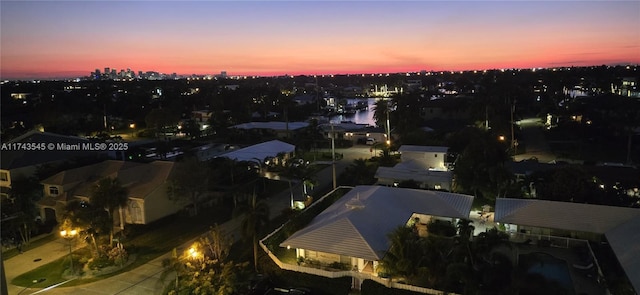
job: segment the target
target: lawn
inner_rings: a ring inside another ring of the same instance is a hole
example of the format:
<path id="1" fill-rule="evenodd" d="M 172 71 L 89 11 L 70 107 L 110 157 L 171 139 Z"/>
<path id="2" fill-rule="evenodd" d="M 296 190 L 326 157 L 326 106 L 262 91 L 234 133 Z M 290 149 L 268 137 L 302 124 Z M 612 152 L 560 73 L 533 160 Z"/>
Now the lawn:
<path id="1" fill-rule="evenodd" d="M 206 231 L 215 224 L 222 224 L 231 218 L 231 210 L 222 205 L 208 208 L 200 208 L 198 216 L 189 216 L 178 214 L 170 216 L 147 225 L 130 225 L 125 229 L 126 235 L 121 241 L 131 256 L 135 256 L 135 261 L 119 270 L 112 273 L 96 277 L 76 279 L 65 284 L 65 286 L 81 285 L 116 275 L 136 268 L 194 239 Z M 65 257 L 23 274 L 15 278 L 11 283 L 20 286 L 28 286 L 39 287 L 32 282 L 33 278 L 46 278 L 47 286 L 67 280 L 62 273 L 68 268 L 69 260 Z M 266 194 L 272 194 L 288 188 L 288 183 L 280 181 L 266 180 Z M 247 245 L 235 245 L 236 249 L 234 254 L 237 261 L 250 260 L 252 253 L 243 251 Z M 55 239 L 55 234 L 35 241 L 28 247 L 32 248 Z M 87 249 L 81 249 L 73 253 L 77 258 L 90 255 Z M 9 250 L 2 254 L 4 260 L 18 254 L 17 250 Z M 76 261 L 77 266 L 81 264 Z"/>
<path id="2" fill-rule="evenodd" d="M 121 239 L 126 249 L 133 257 L 135 254 L 135 261 L 119 270 L 112 273 L 96 277 L 75 279 L 64 286 L 81 285 L 116 275 L 128 271 L 144 264 L 199 236 L 215 223 L 222 223 L 230 219 L 230 210 L 220 207 L 215 208 L 203 208 L 198 216 L 192 217 L 177 215 L 170 216 L 146 226 L 138 226 L 132 225 L 126 229 L 129 233 L 126 239 Z M 46 278 L 47 285 L 58 283 L 66 280 L 63 274 L 69 263 L 69 258 L 65 257 L 16 277 L 11 283 L 20 286 L 31 286 L 33 278 Z M 74 252 L 75 257 L 90 256 L 88 249 L 84 248 Z"/>

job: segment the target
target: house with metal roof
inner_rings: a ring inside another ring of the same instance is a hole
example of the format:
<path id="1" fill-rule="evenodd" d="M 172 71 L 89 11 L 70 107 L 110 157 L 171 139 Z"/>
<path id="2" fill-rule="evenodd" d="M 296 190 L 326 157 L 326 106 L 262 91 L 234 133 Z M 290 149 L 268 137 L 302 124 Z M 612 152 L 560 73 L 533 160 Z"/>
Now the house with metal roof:
<path id="1" fill-rule="evenodd" d="M 98 181 L 104 178 L 117 178 L 122 185 L 128 190 L 129 198 L 129 203 L 127 207 L 117 212 L 113 220 L 131 224 L 146 224 L 175 213 L 185 206 L 177 203 L 169 198 L 167 190 L 169 177 L 178 163 L 167 161 L 156 161 L 149 163 L 142 163 L 108 160 L 99 163 L 63 171 L 41 181 L 44 188 L 44 197 L 38 202 L 43 220 L 55 219 L 59 222 L 67 202 L 76 199 L 88 201 L 93 187 Z"/>
<path id="2" fill-rule="evenodd" d="M 378 184 L 390 186 L 397 186 L 400 182 L 405 181 L 412 180 L 417 182 L 421 188 L 428 189 L 445 190 L 450 191 L 452 186 L 453 174 L 447 167 L 446 158 L 449 147 L 435 146 L 402 145 L 398 150 L 401 154 L 401 162 L 392 167 L 379 167 L 376 172 L 375 176 Z"/>
<path id="3" fill-rule="evenodd" d="M 619 262 L 636 291 L 640 290 L 640 262 L 640 209 L 631 208 L 564 202 L 530 199 L 511 199 L 501 198 L 496 200 L 494 221 L 505 224 L 506 229 L 513 234 L 522 234 L 532 236 L 543 236 L 567 237 L 595 241 L 602 241 L 604 236 L 611 247 Z"/>
<path id="4" fill-rule="evenodd" d="M 453 222 L 457 219 L 468 218 L 473 200 L 473 196 L 445 192 L 378 186 L 357 186 L 350 191 L 314 218 L 309 225 L 293 234 L 279 245 L 283 247 L 296 248 L 297 257 L 314 260 L 328 264 L 336 262 L 352 266 L 357 271 L 366 271 L 376 273 L 377 262 L 382 259 L 390 245 L 387 235 L 399 226 L 406 225 L 410 222 L 415 222 L 417 216 L 421 222 L 427 222 L 431 219 L 443 219 Z"/>
<path id="5" fill-rule="evenodd" d="M 277 140 L 273 140 L 261 143 L 238 149 L 232 150 L 226 153 L 218 155 L 218 157 L 223 157 L 240 162 L 241 161 L 251 161 L 262 165 L 267 158 L 275 158 L 283 154 L 285 160 L 294 156 L 295 154 L 295 145 L 290 144 Z"/>

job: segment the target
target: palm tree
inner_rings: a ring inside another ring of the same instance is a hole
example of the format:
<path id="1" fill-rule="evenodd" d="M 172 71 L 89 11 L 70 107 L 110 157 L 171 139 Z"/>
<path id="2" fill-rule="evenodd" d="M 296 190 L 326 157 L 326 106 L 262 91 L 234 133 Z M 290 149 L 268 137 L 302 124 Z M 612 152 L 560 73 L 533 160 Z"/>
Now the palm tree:
<path id="1" fill-rule="evenodd" d="M 103 209 L 76 199 L 68 202 L 65 208 L 65 212 L 62 218 L 63 220 L 61 228 L 73 228 L 78 229 L 81 239 L 82 239 L 92 246 L 92 254 L 97 254 L 99 251 L 97 240 L 98 237 L 108 232 L 112 231 L 113 220 L 109 217 L 107 212 Z"/>
<path id="2" fill-rule="evenodd" d="M 373 165 L 367 165 L 367 161 L 364 159 L 355 159 L 352 164 L 346 167 L 344 172 L 340 176 L 339 183 L 342 185 L 369 185 L 375 183 L 375 179 L 374 177 L 377 167 Z"/>
<path id="3" fill-rule="evenodd" d="M 201 202 L 207 191 L 208 187 L 209 172 L 206 166 L 199 162 L 197 158 L 193 157 L 185 158 L 182 162 L 176 163 L 176 167 L 170 177 L 170 184 L 168 189 L 170 194 L 174 200 L 181 200 L 194 205 L 194 214 L 198 215 L 198 204 Z"/>
<path id="4" fill-rule="evenodd" d="M 253 244 L 254 267 L 256 272 L 258 272 L 258 244 L 257 237 L 260 229 L 269 222 L 269 208 L 267 204 L 263 202 L 257 202 L 255 192 L 255 191 L 249 203 L 243 206 L 239 206 L 235 211 L 233 215 L 237 216 L 244 215 L 241 224 L 241 230 L 244 239 L 251 239 Z"/>
<path id="5" fill-rule="evenodd" d="M 456 239 L 458 243 L 459 251 L 457 251 L 462 257 L 467 256 L 469 259 L 472 266 L 474 265 L 473 257 L 471 251 L 470 245 L 473 234 L 475 228 L 472 224 L 473 222 L 468 219 L 460 219 L 457 223 L 456 227 L 458 232 Z"/>
<path id="6" fill-rule="evenodd" d="M 111 221 L 110 244 L 112 244 L 113 240 L 114 229 L 113 226 L 114 220 L 113 220 L 116 209 L 121 210 L 119 215 L 120 219 L 119 223 L 122 230 L 124 227 L 124 218 L 121 209 L 128 205 L 128 190 L 122 186 L 117 178 L 103 178 L 96 183 L 92 189 L 92 192 L 90 198 L 90 203 L 94 206 L 105 209 L 109 214 Z"/>
<path id="7" fill-rule="evenodd" d="M 377 127 L 384 126 L 386 125 L 387 112 L 389 112 L 389 101 L 382 99 L 375 102 L 373 118 L 376 123 Z"/>

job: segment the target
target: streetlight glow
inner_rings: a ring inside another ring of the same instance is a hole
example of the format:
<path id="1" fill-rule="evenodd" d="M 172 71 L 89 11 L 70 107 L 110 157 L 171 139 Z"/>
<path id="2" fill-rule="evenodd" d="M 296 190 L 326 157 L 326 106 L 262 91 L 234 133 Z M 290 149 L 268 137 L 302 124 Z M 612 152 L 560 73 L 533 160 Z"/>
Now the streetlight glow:
<path id="1" fill-rule="evenodd" d="M 74 272 L 73 264 L 72 247 L 72 240 L 77 234 L 77 230 L 73 229 L 74 230 L 68 230 L 70 231 L 64 230 L 60 231 L 60 235 L 65 239 L 68 240 L 69 248 L 70 267 L 70 271 L 72 275 Z"/>

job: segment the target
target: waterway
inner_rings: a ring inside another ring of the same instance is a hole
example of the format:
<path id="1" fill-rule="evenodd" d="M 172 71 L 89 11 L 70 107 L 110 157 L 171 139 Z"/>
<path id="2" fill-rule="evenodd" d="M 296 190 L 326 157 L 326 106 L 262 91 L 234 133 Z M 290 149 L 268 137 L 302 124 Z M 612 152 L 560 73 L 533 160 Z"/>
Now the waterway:
<path id="1" fill-rule="evenodd" d="M 371 126 L 375 126 L 375 121 L 373 117 L 374 112 L 374 108 L 376 100 L 375 98 L 363 98 L 361 99 L 347 99 L 347 103 L 351 105 L 356 105 L 360 101 L 367 100 L 368 104 L 368 108 L 363 110 L 359 110 L 354 114 L 347 114 L 337 115 L 329 117 L 329 120 L 334 123 L 345 121 L 351 121 L 357 124 L 367 124 Z"/>

